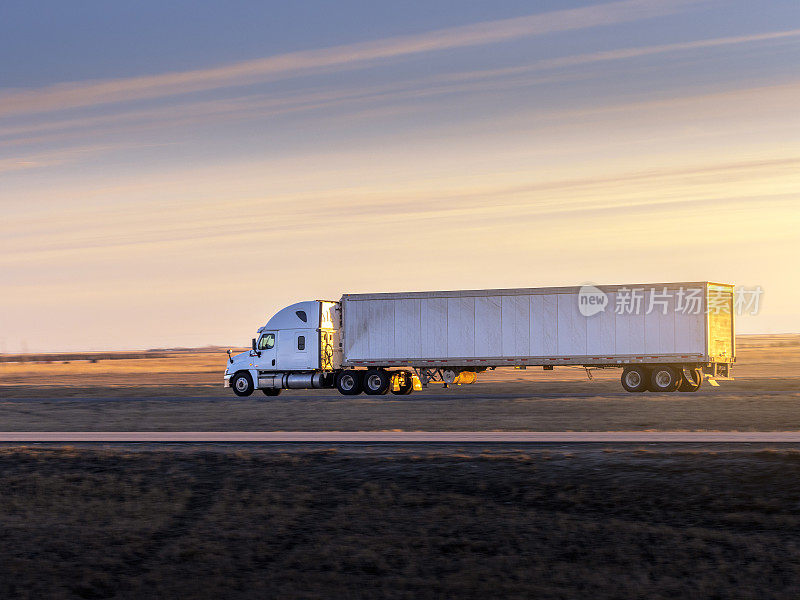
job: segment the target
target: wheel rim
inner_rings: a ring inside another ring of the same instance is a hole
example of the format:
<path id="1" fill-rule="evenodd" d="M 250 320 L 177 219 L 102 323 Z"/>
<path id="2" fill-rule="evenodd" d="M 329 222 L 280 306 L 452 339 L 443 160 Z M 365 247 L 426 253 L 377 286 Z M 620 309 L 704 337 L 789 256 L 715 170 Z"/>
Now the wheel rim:
<path id="1" fill-rule="evenodd" d="M 241 378 L 238 378 L 235 385 L 236 385 L 236 389 L 241 392 L 246 391 L 248 387 L 248 383 L 244 377 L 239 377 Z"/>
<path id="2" fill-rule="evenodd" d="M 377 390 L 381 388 L 382 382 L 382 378 L 378 374 L 373 374 L 368 377 L 367 382 L 367 386 L 372 390 Z"/>
<path id="3" fill-rule="evenodd" d="M 625 380 L 628 386 L 634 388 L 638 387 L 641 384 L 642 378 L 638 371 L 631 371 L 626 374 Z"/>
<path id="4" fill-rule="evenodd" d="M 665 388 L 669 386 L 672 382 L 672 377 L 668 370 L 662 370 L 657 372 L 655 379 L 657 386 L 661 388 Z"/>
<path id="5" fill-rule="evenodd" d="M 355 386 L 355 378 L 351 375 L 347 374 L 343 375 L 340 381 L 340 387 L 344 390 L 348 391 L 352 390 Z"/>

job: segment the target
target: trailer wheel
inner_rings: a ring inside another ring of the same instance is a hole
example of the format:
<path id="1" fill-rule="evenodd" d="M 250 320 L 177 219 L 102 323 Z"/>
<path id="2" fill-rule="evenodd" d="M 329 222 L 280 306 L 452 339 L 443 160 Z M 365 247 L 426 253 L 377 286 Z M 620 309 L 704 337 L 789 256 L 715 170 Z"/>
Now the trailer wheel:
<path id="1" fill-rule="evenodd" d="M 403 372 L 395 376 L 400 377 L 402 374 L 403 378 L 400 382 L 397 390 L 392 389 L 391 392 L 396 395 L 407 395 L 413 393 L 413 382 L 411 373 L 407 372 Z"/>
<path id="2" fill-rule="evenodd" d="M 242 397 L 250 396 L 254 390 L 254 386 L 252 378 L 248 372 L 245 371 L 236 373 L 230 383 L 231 387 L 236 395 Z"/>
<path id="3" fill-rule="evenodd" d="M 699 368 L 695 368 L 688 371 L 691 373 L 691 379 L 687 378 L 684 373 L 682 375 L 680 384 L 678 387 L 678 392 L 696 392 L 701 386 L 703 378 L 701 370 Z"/>
<path id="4" fill-rule="evenodd" d="M 621 382 L 624 389 L 629 392 L 634 393 L 640 393 L 646 391 L 648 387 L 649 375 L 648 371 L 642 366 L 637 365 L 635 366 L 625 367 L 621 376 Z"/>
<path id="5" fill-rule="evenodd" d="M 365 393 L 369 395 L 385 395 L 389 390 L 391 379 L 388 373 L 382 369 L 370 369 L 364 374 L 363 385 Z"/>
<path id="6" fill-rule="evenodd" d="M 345 395 L 358 395 L 362 390 L 362 380 L 360 372 L 352 370 L 345 370 L 338 373 L 335 380 L 335 385 L 340 394 Z"/>
<path id="7" fill-rule="evenodd" d="M 680 375 L 676 369 L 669 366 L 664 365 L 653 368 L 651 372 L 650 383 L 649 389 L 654 392 L 672 392 L 676 390 L 680 384 Z"/>
<path id="8" fill-rule="evenodd" d="M 282 390 L 281 388 L 262 388 L 262 390 L 263 394 L 267 396 L 274 397 L 280 395 L 280 394 Z"/>

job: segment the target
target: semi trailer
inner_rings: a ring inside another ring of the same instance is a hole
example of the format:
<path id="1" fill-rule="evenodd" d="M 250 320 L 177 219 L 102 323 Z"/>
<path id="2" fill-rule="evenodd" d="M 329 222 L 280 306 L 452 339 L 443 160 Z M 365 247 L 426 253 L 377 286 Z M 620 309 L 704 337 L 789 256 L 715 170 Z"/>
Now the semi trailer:
<path id="1" fill-rule="evenodd" d="M 705 378 L 715 385 L 718 380 L 731 379 L 735 358 L 733 285 L 707 282 L 670 283 L 364 294 L 344 294 L 339 301 L 302 301 L 282 309 L 258 329 L 249 351 L 229 356 L 223 383 L 241 397 L 259 390 L 271 397 L 286 389 L 336 388 L 343 395 L 409 394 L 432 384 L 452 385 L 471 384 L 487 369 L 540 367 L 545 370 L 566 366 L 584 367 L 589 375 L 592 369 L 621 368 L 621 383 L 626 392 L 696 392 Z"/>

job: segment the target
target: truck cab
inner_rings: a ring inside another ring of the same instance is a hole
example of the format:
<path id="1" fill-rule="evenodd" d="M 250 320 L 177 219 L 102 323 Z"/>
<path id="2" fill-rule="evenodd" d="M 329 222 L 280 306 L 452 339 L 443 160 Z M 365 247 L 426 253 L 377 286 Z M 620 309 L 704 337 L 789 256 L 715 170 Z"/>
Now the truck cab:
<path id="1" fill-rule="evenodd" d="M 279 311 L 258 329 L 250 350 L 230 357 L 224 375 L 225 386 L 231 386 L 237 395 L 248 396 L 256 389 L 262 389 L 266 395 L 276 395 L 284 388 L 328 387 L 324 384 L 341 361 L 341 351 L 338 334 L 340 318 L 338 302 L 314 300 L 295 303 Z"/>

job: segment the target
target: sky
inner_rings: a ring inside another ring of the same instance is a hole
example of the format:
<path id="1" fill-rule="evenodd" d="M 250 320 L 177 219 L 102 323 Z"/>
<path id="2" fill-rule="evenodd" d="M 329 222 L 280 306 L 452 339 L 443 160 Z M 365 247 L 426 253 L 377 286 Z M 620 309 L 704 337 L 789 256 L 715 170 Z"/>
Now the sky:
<path id="1" fill-rule="evenodd" d="M 716 280 L 762 290 L 759 314 L 737 319 L 739 333 L 800 332 L 800 109 L 800 2 L 732 0 L 513 1 L 339 2 L 66 2 L 4 0 L 0 10 L 0 352 L 130 349 L 218 344 L 244 345 L 275 311 L 297 300 L 339 298 L 343 293 Z"/>

